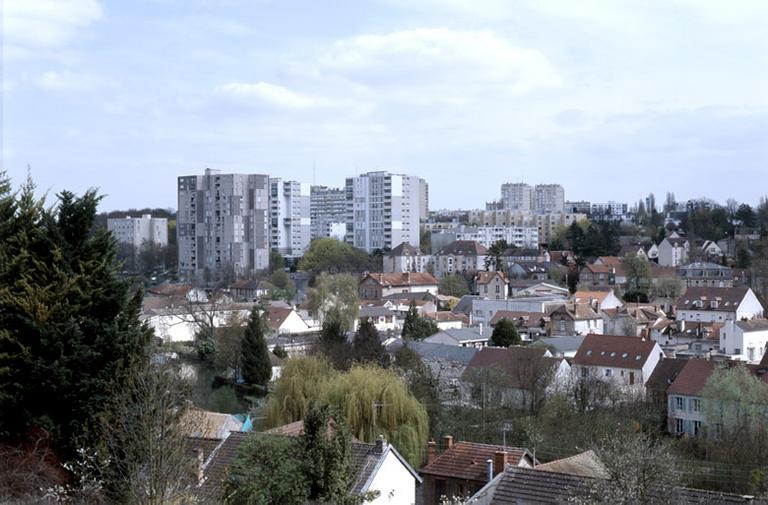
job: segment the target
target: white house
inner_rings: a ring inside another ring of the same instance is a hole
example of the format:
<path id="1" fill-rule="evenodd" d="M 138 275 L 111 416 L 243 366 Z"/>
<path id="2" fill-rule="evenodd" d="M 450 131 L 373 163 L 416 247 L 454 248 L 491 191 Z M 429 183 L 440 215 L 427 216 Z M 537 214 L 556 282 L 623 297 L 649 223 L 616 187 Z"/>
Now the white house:
<path id="1" fill-rule="evenodd" d="M 745 320 L 763 317 L 764 309 L 754 293 L 749 287 L 689 287 L 683 295 L 679 297 L 675 305 L 677 321 L 700 322 L 719 322 Z"/>
<path id="2" fill-rule="evenodd" d="M 659 362 L 663 357 L 663 352 L 657 343 L 648 339 L 609 335 L 587 335 L 577 351 L 572 363 L 572 369 L 576 377 L 600 377 L 626 390 L 634 390 L 644 393 L 644 386 Z"/>
<path id="3" fill-rule="evenodd" d="M 658 263 L 661 266 L 676 267 L 688 262 L 690 247 L 689 241 L 681 238 L 666 237 L 658 246 Z"/>
<path id="4" fill-rule="evenodd" d="M 726 321 L 725 325 L 720 331 L 720 352 L 728 355 L 737 360 L 747 361 L 751 363 L 759 363 L 765 353 L 768 342 L 768 320 L 764 319 L 755 319 L 747 321 Z"/>
<path id="5" fill-rule="evenodd" d="M 383 260 L 383 273 L 408 272 L 426 272 L 432 258 L 431 255 L 423 254 L 419 248 L 413 246 L 405 241 L 384 255 Z"/>
<path id="6" fill-rule="evenodd" d="M 550 321 L 551 335 L 576 335 L 599 334 L 603 333 L 604 324 L 603 317 L 587 303 L 576 303 L 568 302 L 558 308 L 550 313 Z"/>
<path id="7" fill-rule="evenodd" d="M 289 307 L 270 306 L 267 315 L 268 323 L 271 330 L 279 334 L 295 334 L 306 333 L 316 330 L 309 326 L 293 308 Z"/>
<path id="8" fill-rule="evenodd" d="M 487 346 L 492 332 L 492 328 L 482 325 L 474 327 L 444 330 L 424 339 L 425 342 L 434 343 L 464 347 L 472 347 L 481 348 Z"/>
<path id="9" fill-rule="evenodd" d="M 358 321 L 355 324 L 355 331 L 359 326 L 359 321 L 365 318 L 369 319 L 373 324 L 377 331 L 382 332 L 392 331 L 400 327 L 396 317 L 396 313 L 385 306 L 375 306 L 364 306 L 360 308 Z"/>

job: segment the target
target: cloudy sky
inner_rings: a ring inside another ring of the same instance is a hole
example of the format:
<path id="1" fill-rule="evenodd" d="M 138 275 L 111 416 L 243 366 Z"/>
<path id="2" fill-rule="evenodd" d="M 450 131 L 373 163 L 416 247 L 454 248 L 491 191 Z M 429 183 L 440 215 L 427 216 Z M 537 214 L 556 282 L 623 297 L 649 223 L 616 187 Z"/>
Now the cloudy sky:
<path id="1" fill-rule="evenodd" d="M 514 0 L 350 0 L 346 1 L 236 0 L 3 0 L 3 166 L 18 184 L 28 167 L 41 190 L 100 188 L 107 196 L 104 209 L 176 205 L 175 177 L 202 172 L 206 166 L 230 171 L 262 173 L 341 187 L 346 176 L 377 169 L 420 175 L 430 182 L 431 208 L 475 208 L 496 197 L 504 181 L 561 182 L 569 199 L 635 201 L 648 192 L 674 191 L 679 199 L 703 196 L 754 203 L 768 191 L 768 3 L 764 0 Z"/>

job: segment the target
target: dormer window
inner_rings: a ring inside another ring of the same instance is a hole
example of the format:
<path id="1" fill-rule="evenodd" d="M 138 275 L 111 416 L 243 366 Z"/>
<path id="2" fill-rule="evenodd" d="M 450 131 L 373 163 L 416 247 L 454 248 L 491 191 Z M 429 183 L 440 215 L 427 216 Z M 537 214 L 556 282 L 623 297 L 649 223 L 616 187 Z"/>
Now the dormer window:
<path id="1" fill-rule="evenodd" d="M 710 303 L 710 308 L 715 309 L 719 308 L 718 307 L 718 301 L 714 300 L 713 299 Z"/>

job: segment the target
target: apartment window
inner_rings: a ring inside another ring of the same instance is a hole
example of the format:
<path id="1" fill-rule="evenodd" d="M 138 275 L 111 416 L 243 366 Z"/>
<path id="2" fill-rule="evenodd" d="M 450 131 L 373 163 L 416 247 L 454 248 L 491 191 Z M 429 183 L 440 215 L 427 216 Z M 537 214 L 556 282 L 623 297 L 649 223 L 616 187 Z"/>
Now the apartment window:
<path id="1" fill-rule="evenodd" d="M 608 368 L 606 369 L 605 369 L 604 373 L 606 377 L 610 377 L 614 374 L 612 374 L 612 369 Z"/>
<path id="2" fill-rule="evenodd" d="M 697 436 L 700 434 L 701 426 L 701 421 L 693 421 L 693 433 L 696 437 Z"/>
<path id="3" fill-rule="evenodd" d="M 694 412 L 700 412 L 701 410 L 701 400 L 699 399 L 691 399 L 691 410 Z"/>
<path id="4" fill-rule="evenodd" d="M 685 405 L 684 398 L 680 397 L 675 397 L 676 406 L 676 410 L 679 410 L 684 411 L 685 409 Z"/>
<path id="5" fill-rule="evenodd" d="M 675 433 L 678 434 L 682 434 L 684 431 L 684 423 L 683 419 L 676 419 L 675 422 Z"/>
<path id="6" fill-rule="evenodd" d="M 734 350 L 734 354 L 741 354 L 741 349 L 739 348 L 735 348 Z"/>
<path id="7" fill-rule="evenodd" d="M 581 369 L 581 374 L 582 378 L 588 378 L 589 374 L 589 372 L 588 368 L 584 367 L 582 368 Z"/>

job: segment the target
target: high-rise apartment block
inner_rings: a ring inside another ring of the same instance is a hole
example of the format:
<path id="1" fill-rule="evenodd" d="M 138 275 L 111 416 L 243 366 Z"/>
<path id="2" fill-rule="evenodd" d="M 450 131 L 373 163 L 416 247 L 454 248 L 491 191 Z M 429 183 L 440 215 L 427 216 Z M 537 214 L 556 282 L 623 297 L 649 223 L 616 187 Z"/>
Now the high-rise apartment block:
<path id="1" fill-rule="evenodd" d="M 346 240 L 353 246 L 370 252 L 376 249 L 391 249 L 405 241 L 418 248 L 420 241 L 420 220 L 427 217 L 421 213 L 428 205 L 426 201 L 428 190 L 426 182 L 418 177 L 377 171 L 346 179 L 345 191 L 347 204 L 347 233 Z"/>
<path id="2" fill-rule="evenodd" d="M 534 191 L 533 208 L 534 212 L 541 214 L 564 213 L 564 190 L 562 186 L 558 184 L 541 184 L 535 186 Z"/>
<path id="3" fill-rule="evenodd" d="M 346 235 L 347 200 L 345 189 L 331 188 L 324 186 L 312 186 L 310 193 L 310 203 L 311 239 L 329 237 L 344 240 Z"/>
<path id="4" fill-rule="evenodd" d="M 109 218 L 107 221 L 107 229 L 112 232 L 114 236 L 119 242 L 130 244 L 137 250 L 141 248 L 145 243 L 160 246 L 168 246 L 168 223 L 166 218 L 154 218 L 149 214 L 145 214 L 138 218 L 129 217 L 123 218 Z"/>
<path id="5" fill-rule="evenodd" d="M 310 222 L 310 188 L 308 184 L 276 178 L 270 178 L 270 247 L 278 252 L 286 258 L 300 258 L 309 245 L 311 237 Z"/>
<path id="6" fill-rule="evenodd" d="M 270 188 L 268 176 L 259 174 L 222 174 L 220 170 L 207 169 L 202 176 L 179 176 L 178 181 L 178 208 L 177 223 L 179 274 L 185 280 L 212 278 L 226 272 L 241 275 L 254 271 L 268 268 L 270 243 L 269 227 L 270 207 L 269 203 Z"/>
<path id="7" fill-rule="evenodd" d="M 529 211 L 533 209 L 533 189 L 530 185 L 523 183 L 506 183 L 501 186 L 501 208 L 504 209 Z"/>

